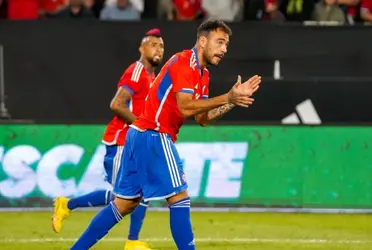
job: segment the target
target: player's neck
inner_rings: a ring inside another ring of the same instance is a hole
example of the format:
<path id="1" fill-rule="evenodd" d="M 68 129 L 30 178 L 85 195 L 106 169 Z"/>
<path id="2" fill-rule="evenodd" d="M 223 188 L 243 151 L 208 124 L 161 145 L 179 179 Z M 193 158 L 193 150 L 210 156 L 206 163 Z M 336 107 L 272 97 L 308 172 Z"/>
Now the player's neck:
<path id="1" fill-rule="evenodd" d="M 205 68 L 207 66 L 207 62 L 204 59 L 202 49 L 197 45 L 196 44 L 194 48 L 196 49 L 197 55 L 197 59 L 199 64 L 201 68 Z"/>
<path id="2" fill-rule="evenodd" d="M 145 60 L 141 57 L 139 61 L 142 63 L 149 72 L 153 73 L 155 69 L 155 67 L 154 67 L 146 60 Z"/>

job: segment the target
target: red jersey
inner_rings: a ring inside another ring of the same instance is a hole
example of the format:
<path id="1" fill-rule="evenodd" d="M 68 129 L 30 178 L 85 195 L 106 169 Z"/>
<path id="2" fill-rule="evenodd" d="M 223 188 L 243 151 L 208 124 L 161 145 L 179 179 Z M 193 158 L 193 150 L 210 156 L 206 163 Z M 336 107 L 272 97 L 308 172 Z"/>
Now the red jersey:
<path id="1" fill-rule="evenodd" d="M 171 135 L 173 141 L 175 142 L 180 128 L 183 124 L 185 119 L 181 115 L 177 105 L 175 93 L 180 92 L 189 93 L 193 95 L 193 99 L 208 98 L 209 90 L 209 73 L 206 68 L 201 69 L 198 63 L 196 49 L 191 49 L 175 54 L 163 67 L 150 88 L 148 98 L 146 102 L 144 110 L 140 117 L 133 123 L 133 127 L 139 130 L 153 130 Z"/>
<path id="2" fill-rule="evenodd" d="M 144 66 L 140 61 L 134 63 L 127 68 L 118 83 L 118 88 L 122 87 L 125 88 L 132 94 L 132 98 L 128 101 L 127 105 L 133 114 L 138 117 L 141 113 L 144 107 L 145 101 L 149 91 L 149 87 L 151 83 L 155 77 L 154 73 L 150 73 Z M 115 115 L 108 125 L 104 134 L 102 142 L 107 145 L 124 145 L 127 131 L 129 128 L 128 124 L 122 118 L 117 115 Z"/>
<path id="3" fill-rule="evenodd" d="M 372 0 L 362 0 L 361 3 L 361 12 L 370 13 L 372 14 Z"/>
<path id="4" fill-rule="evenodd" d="M 173 4 L 175 7 L 177 11 L 178 15 L 176 18 L 177 19 L 194 19 L 197 15 L 197 14 L 201 13 L 202 10 L 201 5 L 201 0 L 173 0 Z"/>
<path id="5" fill-rule="evenodd" d="M 40 8 L 44 11 L 48 13 L 54 13 L 58 11 L 62 8 L 67 5 L 67 1 L 65 0 L 39 0 L 40 4 Z"/>
<path id="6" fill-rule="evenodd" d="M 8 19 L 15 20 L 28 19 L 38 19 L 39 17 L 38 8 L 39 10 L 39 1 L 37 0 L 8 0 Z"/>

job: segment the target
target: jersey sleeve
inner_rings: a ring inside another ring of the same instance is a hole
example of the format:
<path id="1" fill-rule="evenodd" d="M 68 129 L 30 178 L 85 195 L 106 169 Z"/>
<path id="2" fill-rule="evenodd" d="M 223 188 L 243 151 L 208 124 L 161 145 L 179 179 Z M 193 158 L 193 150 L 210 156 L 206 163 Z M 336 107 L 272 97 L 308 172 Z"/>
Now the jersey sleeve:
<path id="1" fill-rule="evenodd" d="M 181 92 L 190 94 L 194 94 L 194 86 L 195 84 L 193 78 L 193 71 L 191 67 L 180 59 L 172 64 L 169 69 L 170 76 L 173 86 L 173 92 L 178 93 L 176 92 Z"/>
<path id="2" fill-rule="evenodd" d="M 202 99 L 208 99 L 209 97 L 209 92 L 210 91 L 206 90 L 204 91 L 203 92 Z M 208 89 L 208 87 L 205 88 Z"/>
<path id="3" fill-rule="evenodd" d="M 118 87 L 122 87 L 128 90 L 131 94 L 132 95 L 140 91 L 140 78 L 144 69 L 143 65 L 139 63 L 138 63 L 134 66 L 132 66 L 127 69 L 119 80 Z"/>

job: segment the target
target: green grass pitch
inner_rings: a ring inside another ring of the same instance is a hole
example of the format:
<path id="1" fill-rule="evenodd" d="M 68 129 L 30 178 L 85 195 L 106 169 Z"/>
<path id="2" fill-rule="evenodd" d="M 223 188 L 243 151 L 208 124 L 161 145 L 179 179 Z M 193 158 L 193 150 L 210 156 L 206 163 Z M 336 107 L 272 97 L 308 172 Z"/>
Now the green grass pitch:
<path id="1" fill-rule="evenodd" d="M 314 214 L 270 213 L 245 213 L 229 212 L 225 213 L 193 212 L 192 217 L 197 249 L 214 250 L 314 250 L 372 250 L 372 215 L 352 214 Z M 27 250 L 31 249 L 44 250 L 68 249 L 83 231 L 96 212 L 86 212 L 76 211 L 66 222 L 62 232 L 57 234 L 52 231 L 51 224 L 51 213 L 45 212 L 0 212 L 0 250 Z M 154 249 L 165 250 L 176 249 L 169 230 L 169 218 L 167 212 L 148 212 L 141 237 L 147 240 Z M 107 236 L 92 249 L 101 250 L 123 250 L 124 241 L 128 231 L 128 217 L 121 222 Z"/>

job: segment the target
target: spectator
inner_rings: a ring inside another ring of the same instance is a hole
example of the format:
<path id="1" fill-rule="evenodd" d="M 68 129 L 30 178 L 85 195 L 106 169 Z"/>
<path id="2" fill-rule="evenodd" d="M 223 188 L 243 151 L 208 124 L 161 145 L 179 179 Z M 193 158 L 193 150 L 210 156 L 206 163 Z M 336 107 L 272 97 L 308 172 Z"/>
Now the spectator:
<path id="1" fill-rule="evenodd" d="M 320 22 L 336 22 L 342 24 L 346 23 L 345 22 L 345 18 L 344 13 L 337 3 L 337 0 L 321 0 L 320 2 L 316 4 L 315 9 L 313 15 L 315 21 Z"/>
<path id="2" fill-rule="evenodd" d="M 249 0 L 251 1 L 246 1 L 247 7 L 244 9 L 246 9 L 245 14 L 245 19 L 248 20 L 257 20 L 270 21 L 281 22 L 285 21 L 285 19 L 284 15 L 280 12 L 278 8 L 278 4 L 276 0 Z"/>
<path id="3" fill-rule="evenodd" d="M 362 0 L 361 5 L 361 18 L 367 23 L 372 23 L 372 0 Z"/>
<path id="4" fill-rule="evenodd" d="M 138 12 L 142 13 L 144 10 L 144 0 L 129 0 L 132 5 Z M 106 0 L 105 3 L 106 6 L 112 6 L 116 5 L 117 1 L 118 0 Z"/>
<path id="5" fill-rule="evenodd" d="M 117 0 L 117 1 L 116 5 L 111 5 L 105 6 L 101 13 L 100 18 L 102 20 L 140 20 L 141 16 L 140 12 L 137 11 L 129 0 Z"/>
<path id="6" fill-rule="evenodd" d="M 201 6 L 201 0 L 173 0 L 173 4 L 175 12 L 174 17 L 175 20 L 189 21 L 199 19 L 204 17 L 204 13 Z"/>
<path id="7" fill-rule="evenodd" d="M 315 4 L 315 0 L 283 0 L 282 2 L 281 0 L 280 8 L 281 12 L 285 15 L 286 20 L 296 22 L 301 22 L 305 21 L 312 20 L 312 16 L 314 9 Z"/>
<path id="8" fill-rule="evenodd" d="M 75 19 L 86 18 L 90 18 L 94 17 L 92 12 L 83 4 L 85 4 L 83 0 L 69 0 L 70 2 L 68 6 L 57 13 L 56 16 L 58 18 L 68 18 Z"/>
<path id="9" fill-rule="evenodd" d="M 202 0 L 202 8 L 206 11 L 209 18 L 218 19 L 225 21 L 234 21 L 238 18 L 239 13 L 243 8 L 243 0 Z"/>
<path id="10" fill-rule="evenodd" d="M 40 5 L 39 6 L 39 13 L 44 16 L 47 17 L 51 17 L 58 13 L 61 10 L 67 6 L 67 0 L 39 0 Z"/>
<path id="11" fill-rule="evenodd" d="M 15 20 L 22 20 L 20 19 L 27 20 L 38 19 L 39 17 L 39 4 L 38 0 L 8 0 L 8 19 Z"/>
<path id="12" fill-rule="evenodd" d="M 93 6 L 95 1 L 93 0 L 83 0 L 83 2 L 84 6 L 88 9 L 91 9 Z"/>
<path id="13" fill-rule="evenodd" d="M 285 19 L 284 15 L 280 12 L 277 0 L 265 0 L 265 6 L 266 20 L 274 21 L 277 22 L 281 22 L 285 21 Z"/>
<path id="14" fill-rule="evenodd" d="M 130 0 L 131 3 L 136 10 L 141 13 L 144 11 L 144 0 Z"/>
<path id="15" fill-rule="evenodd" d="M 173 13 L 174 9 L 172 0 L 159 0 L 158 3 L 157 15 L 158 19 L 165 20 L 172 20 L 173 18 Z"/>
<path id="16" fill-rule="evenodd" d="M 361 20 L 359 9 L 360 9 L 360 0 L 338 0 L 338 4 L 343 11 L 346 17 L 346 19 L 349 24 L 353 24 L 356 22 L 360 22 Z"/>

